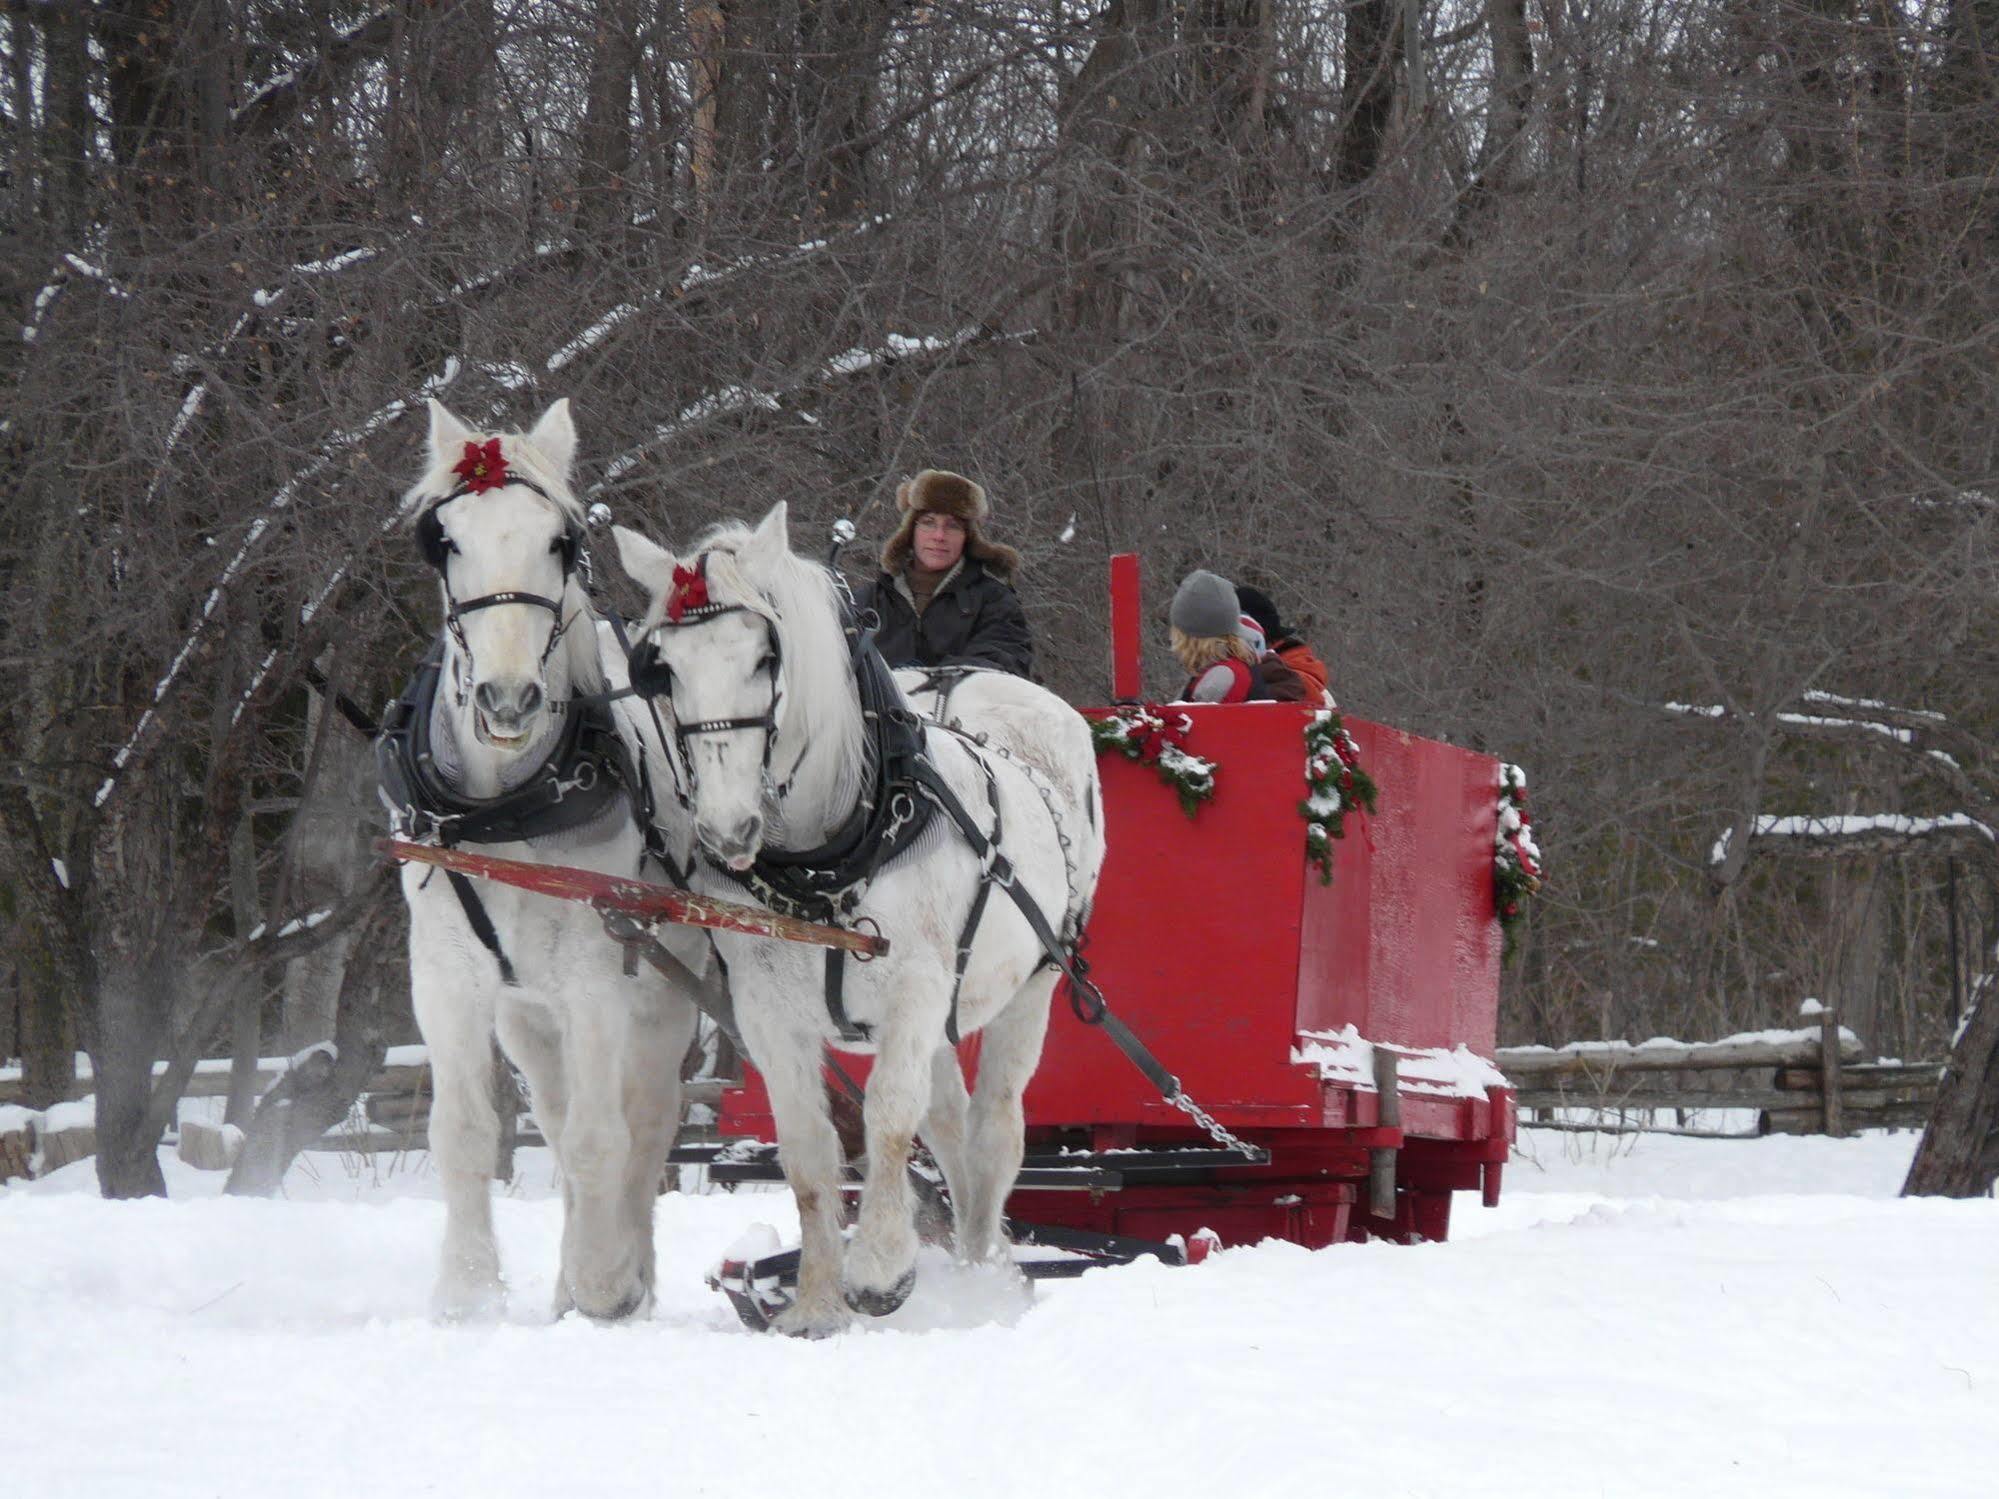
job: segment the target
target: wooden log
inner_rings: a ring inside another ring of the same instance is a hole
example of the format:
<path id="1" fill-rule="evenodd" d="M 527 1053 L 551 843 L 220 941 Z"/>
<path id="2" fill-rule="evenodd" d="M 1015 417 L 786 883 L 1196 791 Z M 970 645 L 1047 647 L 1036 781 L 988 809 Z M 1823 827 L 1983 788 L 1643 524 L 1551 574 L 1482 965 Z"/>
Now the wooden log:
<path id="1" fill-rule="evenodd" d="M 18 1179 L 30 1179 L 34 1148 L 32 1130 L 27 1124 L 0 1133 L 0 1183 Z"/>
<path id="2" fill-rule="evenodd" d="M 1818 1066 L 1823 1042 L 1817 1031 L 1800 1031 L 1782 1040 L 1755 1038 L 1708 1043 L 1650 1042 L 1635 1047 L 1625 1043 L 1590 1043 L 1553 1050 L 1542 1048 L 1502 1048 L 1495 1054 L 1498 1067 L 1516 1082 L 1564 1077 L 1602 1077 L 1622 1073 L 1779 1066 Z M 1863 1056 L 1857 1038 L 1841 1037 L 1838 1050 L 1842 1061 L 1859 1062 Z"/>
<path id="3" fill-rule="evenodd" d="M 1882 1128 L 1920 1128 L 1928 1117 L 1928 1110 L 1920 1104 L 1888 1104 L 1864 1108 L 1849 1100 L 1843 1119 L 1848 1130 Z M 1766 1133 L 1814 1135 L 1824 1133 L 1824 1110 L 1818 1107 L 1766 1111 L 1762 1117 Z"/>
<path id="4" fill-rule="evenodd" d="M 96 1153 L 96 1137 L 94 1124 L 79 1124 L 54 1132 L 36 1130 L 36 1142 L 41 1154 L 40 1175 L 46 1176 L 63 1167 L 91 1157 Z"/>
<path id="5" fill-rule="evenodd" d="M 1844 1134 L 1841 1077 L 1840 1036 L 1836 1010 L 1828 1008 L 1821 1012 L 1821 1100 L 1824 1130 L 1827 1135 L 1836 1138 Z"/>
<path id="6" fill-rule="evenodd" d="M 1677 1111 L 1733 1109 L 1757 1111 L 1811 1111 L 1823 1116 L 1823 1106 L 1817 1094 L 1765 1089 L 1734 1093 L 1702 1092 L 1685 1095 L 1609 1095 L 1541 1092 L 1516 1098 L 1531 1097 L 1538 1108 L 1548 1109 L 1589 1110 L 1630 1113 L 1663 1113 Z M 1844 1095 L 1848 1109 L 1917 1108 L 1925 1105 L 1925 1095 L 1885 1089 L 1850 1090 Z"/>
<path id="7" fill-rule="evenodd" d="M 1670 1091 L 1619 1090 L 1608 1092 L 1589 1090 L 1542 1089 L 1522 1090 L 1515 1095 L 1518 1103 L 1541 1109 L 1611 1109 L 1664 1111 L 1668 1110 L 1761 1109 L 1798 1107 L 1810 1096 L 1764 1087 L 1729 1090 L 1700 1088 Z"/>
<path id="8" fill-rule="evenodd" d="M 1884 1087 L 1934 1092 L 1941 1074 L 1941 1064 L 1930 1062 L 1895 1063 L 1849 1064 L 1840 1068 L 1843 1089 Z M 1818 1069 L 1784 1068 L 1776 1071 L 1772 1082 L 1777 1089 L 1816 1092 L 1821 1089 L 1822 1078 Z"/>
<path id="9" fill-rule="evenodd" d="M 180 1160 L 193 1168 L 203 1170 L 227 1170 L 233 1165 L 243 1145 L 244 1137 L 242 1130 L 235 1126 L 190 1119 L 180 1122 L 177 1153 Z"/>

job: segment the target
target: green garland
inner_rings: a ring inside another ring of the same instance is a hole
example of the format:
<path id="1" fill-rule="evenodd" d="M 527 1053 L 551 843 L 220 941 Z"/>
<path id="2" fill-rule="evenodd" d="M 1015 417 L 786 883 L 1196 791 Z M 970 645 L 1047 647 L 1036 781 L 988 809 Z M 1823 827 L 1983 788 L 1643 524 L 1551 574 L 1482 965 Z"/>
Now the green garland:
<path id="1" fill-rule="evenodd" d="M 1111 750 L 1141 765 L 1151 765 L 1160 779 L 1175 790 L 1183 811 L 1190 817 L 1197 815 L 1200 805 L 1214 795 L 1215 764 L 1185 750 L 1184 739 L 1192 721 L 1184 714 L 1169 720 L 1157 705 L 1138 705 L 1088 720 L 1098 754 Z"/>
<path id="2" fill-rule="evenodd" d="M 1319 867 L 1321 884 L 1331 884 L 1333 868 L 1332 842 L 1344 836 L 1344 817 L 1349 808 L 1358 807 L 1371 814 L 1376 807 L 1377 787 L 1360 762 L 1359 744 L 1344 729 L 1342 717 L 1335 708 L 1317 712 L 1305 728 L 1307 797 L 1299 803 L 1299 811 L 1306 821 L 1307 858 Z"/>
<path id="3" fill-rule="evenodd" d="M 1503 929 L 1503 959 L 1510 959 L 1516 947 L 1516 929 L 1525 919 L 1525 901 L 1542 887 L 1541 855 L 1532 833 L 1532 819 L 1528 809 L 1525 771 L 1515 764 L 1503 763 L 1501 768 L 1495 841 L 1494 880 L 1495 913 Z"/>

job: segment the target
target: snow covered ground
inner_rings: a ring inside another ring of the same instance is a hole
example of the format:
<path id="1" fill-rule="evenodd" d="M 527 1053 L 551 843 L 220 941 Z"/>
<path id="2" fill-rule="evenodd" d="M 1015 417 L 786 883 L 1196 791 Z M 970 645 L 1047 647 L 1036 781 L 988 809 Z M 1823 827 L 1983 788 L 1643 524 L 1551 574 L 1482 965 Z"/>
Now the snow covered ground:
<path id="1" fill-rule="evenodd" d="M 560 1224 L 545 1153 L 524 1152 L 522 1180 L 496 1206 L 515 1299 L 501 1325 L 441 1329 L 424 1315 L 442 1211 L 424 1161 L 366 1163 L 313 1155 L 277 1202 L 220 1199 L 220 1178 L 165 1163 L 174 1201 L 101 1202 L 87 1163 L 0 1192 L 0 1344 L 8 1493 L 77 1496 L 651 1495 L 1091 1496 L 1791 1496 L 1986 1496 L 1999 1491 L 1999 1202 L 1897 1201 L 1914 1136 L 1736 1141 L 1570 1136 L 1528 1131 L 1498 1210 L 1461 1197 L 1449 1245 L 1234 1249 L 1185 1271 L 1144 1264 L 1041 1287 L 1029 1306 L 1005 1283 L 926 1261 L 927 1283 L 892 1322 L 815 1345 L 749 1335 L 700 1280 L 706 1266 L 753 1221 L 793 1227 L 782 1194 L 671 1196 L 660 1201 L 662 1303 L 650 1323 L 614 1328 L 545 1320 Z"/>

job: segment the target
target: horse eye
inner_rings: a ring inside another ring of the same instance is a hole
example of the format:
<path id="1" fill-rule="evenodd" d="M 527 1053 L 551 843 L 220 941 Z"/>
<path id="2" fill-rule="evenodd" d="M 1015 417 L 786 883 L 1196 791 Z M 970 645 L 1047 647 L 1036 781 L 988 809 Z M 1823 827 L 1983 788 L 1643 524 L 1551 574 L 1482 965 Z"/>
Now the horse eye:
<path id="1" fill-rule="evenodd" d="M 761 656 L 757 663 L 756 670 L 760 671 L 775 668 L 777 664 L 777 657 L 774 651 L 766 650 Z"/>

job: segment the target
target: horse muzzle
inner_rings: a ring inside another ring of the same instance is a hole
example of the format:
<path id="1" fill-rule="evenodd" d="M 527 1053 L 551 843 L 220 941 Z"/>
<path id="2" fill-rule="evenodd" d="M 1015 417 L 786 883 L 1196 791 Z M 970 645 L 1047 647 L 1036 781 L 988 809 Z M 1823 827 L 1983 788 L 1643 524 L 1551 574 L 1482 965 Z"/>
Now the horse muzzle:
<path id="1" fill-rule="evenodd" d="M 697 830 L 702 843 L 712 856 L 731 870 L 738 873 L 746 871 L 752 866 L 761 848 L 764 826 L 762 816 L 753 815 L 739 821 L 730 832 L 724 833 L 706 823 L 698 824 Z"/>
<path id="2" fill-rule="evenodd" d="M 501 749 L 516 748 L 525 743 L 546 700 L 545 692 L 538 683 L 526 680 L 511 682 L 488 680 L 478 684 L 473 694 L 476 711 L 476 725 L 480 735 L 488 744 Z"/>

